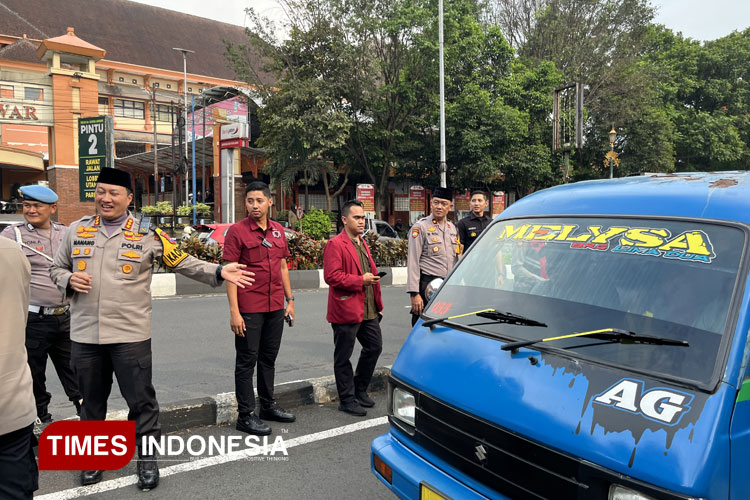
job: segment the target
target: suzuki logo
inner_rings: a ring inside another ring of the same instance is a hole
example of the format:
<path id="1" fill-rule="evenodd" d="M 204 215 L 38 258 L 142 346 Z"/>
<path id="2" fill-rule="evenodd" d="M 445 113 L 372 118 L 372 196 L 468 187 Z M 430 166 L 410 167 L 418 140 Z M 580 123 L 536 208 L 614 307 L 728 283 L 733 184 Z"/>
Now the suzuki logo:
<path id="1" fill-rule="evenodd" d="M 487 454 L 486 456 L 487 451 L 482 444 L 477 444 L 475 447 L 475 455 L 480 462 L 485 462 L 486 460 Z"/>

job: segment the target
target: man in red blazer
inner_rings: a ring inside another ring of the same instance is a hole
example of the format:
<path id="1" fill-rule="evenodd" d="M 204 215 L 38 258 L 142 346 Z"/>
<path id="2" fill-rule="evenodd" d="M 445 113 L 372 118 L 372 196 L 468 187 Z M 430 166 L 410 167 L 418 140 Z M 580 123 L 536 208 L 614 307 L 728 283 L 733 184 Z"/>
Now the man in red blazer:
<path id="1" fill-rule="evenodd" d="M 383 307 L 378 272 L 367 245 L 361 236 L 365 227 L 365 218 L 362 202 L 353 200 L 344 204 L 341 213 L 344 229 L 326 244 L 324 251 L 324 280 L 329 286 L 327 321 L 331 323 L 334 335 L 334 371 L 340 403 L 339 410 L 357 416 L 365 416 L 367 412 L 363 407 L 372 407 L 376 402 L 366 393 L 382 348 L 382 336 L 379 324 Z M 360 342 L 362 348 L 356 370 L 353 374 L 350 358 L 353 352 L 355 339 Z"/>

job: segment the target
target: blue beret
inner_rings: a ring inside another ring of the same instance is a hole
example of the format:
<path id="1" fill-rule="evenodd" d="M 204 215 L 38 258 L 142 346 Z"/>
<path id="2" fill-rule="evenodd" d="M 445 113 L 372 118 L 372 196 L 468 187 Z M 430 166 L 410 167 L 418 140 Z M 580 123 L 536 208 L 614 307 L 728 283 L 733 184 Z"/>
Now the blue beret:
<path id="1" fill-rule="evenodd" d="M 27 185 L 29 186 L 24 186 L 19 189 L 24 200 L 31 201 L 37 201 L 49 204 L 56 203 L 58 200 L 58 195 L 48 187 L 40 185 Z"/>

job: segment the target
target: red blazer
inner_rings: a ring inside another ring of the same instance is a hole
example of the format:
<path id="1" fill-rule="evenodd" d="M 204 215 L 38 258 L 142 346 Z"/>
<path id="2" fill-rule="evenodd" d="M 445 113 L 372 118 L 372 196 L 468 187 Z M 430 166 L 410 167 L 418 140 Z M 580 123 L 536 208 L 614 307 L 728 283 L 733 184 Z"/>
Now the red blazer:
<path id="1" fill-rule="evenodd" d="M 324 280 L 329 286 L 328 306 L 326 320 L 331 323 L 349 324 L 362 322 L 364 315 L 365 290 L 363 284 L 363 273 L 359 257 L 356 248 L 344 229 L 327 243 L 324 250 Z M 379 312 L 383 310 L 380 283 L 372 284 L 376 306 Z M 362 240 L 368 255 L 371 271 L 374 275 L 378 272 L 367 244 Z"/>

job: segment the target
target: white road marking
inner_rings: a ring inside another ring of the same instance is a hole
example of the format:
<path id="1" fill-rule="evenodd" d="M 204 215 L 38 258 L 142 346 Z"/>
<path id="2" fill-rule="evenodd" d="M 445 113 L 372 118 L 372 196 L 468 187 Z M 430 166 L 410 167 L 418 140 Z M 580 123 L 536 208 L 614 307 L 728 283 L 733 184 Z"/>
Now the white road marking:
<path id="1" fill-rule="evenodd" d="M 246 449 L 193 461 L 185 462 L 160 469 L 160 477 L 164 478 L 176 474 L 241 460 L 253 456 L 261 455 L 265 452 L 270 452 L 272 448 L 272 442 L 267 446 L 257 448 L 257 452 L 252 453 Z M 286 440 L 284 442 L 287 449 L 331 438 L 386 424 L 389 417 L 383 416 L 323 431 Z M 72 499 L 113 490 L 136 484 L 137 480 L 136 476 L 129 476 L 102 482 L 93 485 L 74 488 L 35 497 L 36 500 L 61 500 Z"/>

